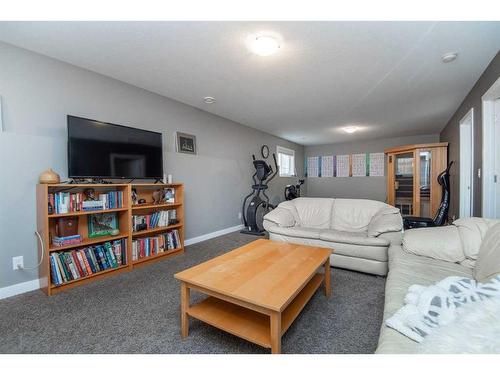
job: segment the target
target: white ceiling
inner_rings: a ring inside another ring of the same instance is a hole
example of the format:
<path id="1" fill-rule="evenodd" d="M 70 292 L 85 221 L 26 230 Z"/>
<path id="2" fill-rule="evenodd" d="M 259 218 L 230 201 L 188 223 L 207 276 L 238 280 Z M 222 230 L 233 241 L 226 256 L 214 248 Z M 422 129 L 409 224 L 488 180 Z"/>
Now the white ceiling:
<path id="1" fill-rule="evenodd" d="M 0 22 L 0 40 L 109 76 L 235 121 L 305 145 L 332 143 L 396 136 L 437 133 L 441 130 L 500 48 L 500 22 L 37 22 Z M 244 43 L 248 35 L 265 30 L 278 34 L 283 42 L 280 53 L 269 57 L 260 57 L 249 52 Z M 439 58 L 446 52 L 459 52 L 458 60 L 444 65 Z M 340 126 L 360 125 L 361 131 L 351 135 L 340 132 Z M 215 96 L 216 104 L 208 105 L 202 101 L 205 96 Z"/>

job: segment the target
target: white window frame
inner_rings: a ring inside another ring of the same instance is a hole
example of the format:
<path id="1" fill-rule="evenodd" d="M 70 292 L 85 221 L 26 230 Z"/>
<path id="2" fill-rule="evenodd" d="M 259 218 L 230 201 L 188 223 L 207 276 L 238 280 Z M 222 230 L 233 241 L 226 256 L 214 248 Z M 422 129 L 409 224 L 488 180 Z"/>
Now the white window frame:
<path id="1" fill-rule="evenodd" d="M 295 153 L 296 152 L 292 149 L 286 148 L 281 146 L 277 146 L 276 150 L 278 167 L 279 173 L 279 177 L 292 177 L 296 176 Z M 281 170 L 280 163 L 281 157 L 280 159 L 280 154 L 283 154 L 291 156 L 293 158 L 293 162 L 292 169 L 291 173 L 282 173 Z"/>

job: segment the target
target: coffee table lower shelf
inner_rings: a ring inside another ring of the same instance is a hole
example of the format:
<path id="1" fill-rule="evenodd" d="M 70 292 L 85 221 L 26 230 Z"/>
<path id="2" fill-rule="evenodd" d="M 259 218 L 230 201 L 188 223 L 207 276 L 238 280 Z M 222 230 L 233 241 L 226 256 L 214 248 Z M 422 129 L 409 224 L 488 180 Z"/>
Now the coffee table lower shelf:
<path id="1" fill-rule="evenodd" d="M 265 314 L 260 313 L 214 297 L 208 297 L 200 303 L 192 305 L 188 308 L 187 314 L 192 317 L 246 340 L 266 348 L 271 348 L 270 316 Z M 316 273 L 312 278 L 281 314 L 281 336 L 285 333 L 324 280 L 324 275 L 321 273 Z"/>

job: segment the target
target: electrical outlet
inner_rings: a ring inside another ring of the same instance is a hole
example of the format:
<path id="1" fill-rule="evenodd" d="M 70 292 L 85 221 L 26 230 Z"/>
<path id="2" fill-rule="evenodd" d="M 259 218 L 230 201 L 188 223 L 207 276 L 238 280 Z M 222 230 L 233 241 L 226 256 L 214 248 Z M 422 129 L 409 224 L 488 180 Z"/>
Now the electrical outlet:
<path id="1" fill-rule="evenodd" d="M 13 270 L 15 270 L 22 269 L 24 266 L 23 256 L 12 257 Z"/>
<path id="2" fill-rule="evenodd" d="M 242 219 L 242 213 L 240 212 L 238 212 L 238 219 Z"/>

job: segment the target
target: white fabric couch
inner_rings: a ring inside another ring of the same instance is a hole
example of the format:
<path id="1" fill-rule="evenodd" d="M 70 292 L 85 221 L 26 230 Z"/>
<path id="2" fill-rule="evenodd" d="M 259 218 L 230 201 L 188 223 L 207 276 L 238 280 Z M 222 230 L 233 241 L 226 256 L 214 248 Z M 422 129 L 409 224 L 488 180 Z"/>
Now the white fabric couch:
<path id="1" fill-rule="evenodd" d="M 389 272 L 386 281 L 384 315 L 376 353 L 419 353 L 419 344 L 398 332 L 386 326 L 385 321 L 404 305 L 404 299 L 410 286 L 416 284 L 427 286 L 434 284 L 449 276 L 462 276 L 476 279 L 482 283 L 500 271 L 500 246 L 490 243 L 500 238 L 500 220 L 493 220 L 478 218 L 457 219 L 452 225 L 443 227 L 413 229 L 405 231 L 402 246 L 391 246 L 389 250 Z M 497 231 L 496 236 L 483 243 L 486 234 L 490 228 Z"/>
<path id="2" fill-rule="evenodd" d="M 396 246 L 401 244 L 402 234 L 402 219 L 398 209 L 378 201 L 360 199 L 298 198 L 291 201 L 282 202 L 272 211 L 264 216 L 264 227 L 269 233 L 269 238 L 275 241 L 290 242 L 330 248 L 334 249 L 331 259 L 331 265 L 339 267 L 380 275 L 386 275 L 388 260 L 387 252 L 390 245 Z"/>

